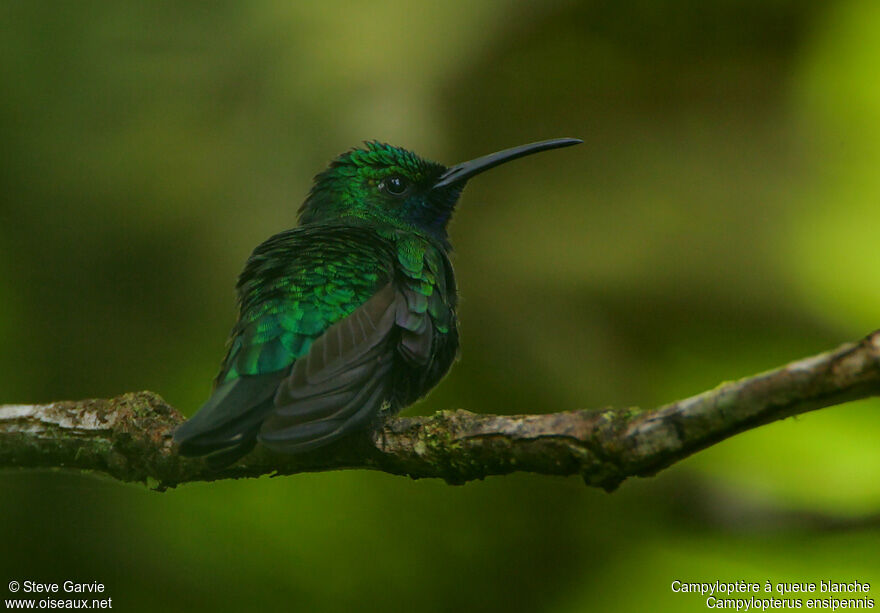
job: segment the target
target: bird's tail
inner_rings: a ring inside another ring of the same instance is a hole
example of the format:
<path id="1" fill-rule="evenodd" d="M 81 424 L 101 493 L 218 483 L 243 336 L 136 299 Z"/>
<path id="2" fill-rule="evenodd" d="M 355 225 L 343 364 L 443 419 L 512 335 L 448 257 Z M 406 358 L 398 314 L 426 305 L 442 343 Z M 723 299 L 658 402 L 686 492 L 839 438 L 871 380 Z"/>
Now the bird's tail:
<path id="1" fill-rule="evenodd" d="M 263 375 L 241 376 L 218 386 L 210 398 L 192 418 L 177 428 L 172 438 L 179 446 L 179 453 L 184 456 L 207 456 L 211 464 L 220 467 L 233 462 L 250 451 L 256 443 L 256 436 L 262 422 L 273 408 L 273 398 L 280 381 L 288 373 L 281 371 Z"/>

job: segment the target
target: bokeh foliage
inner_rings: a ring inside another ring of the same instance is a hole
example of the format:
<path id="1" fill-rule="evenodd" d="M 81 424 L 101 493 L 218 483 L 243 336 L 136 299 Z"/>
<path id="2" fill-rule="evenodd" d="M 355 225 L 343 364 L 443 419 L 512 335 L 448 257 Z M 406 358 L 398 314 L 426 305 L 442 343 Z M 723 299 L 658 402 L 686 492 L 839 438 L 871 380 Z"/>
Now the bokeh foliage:
<path id="1" fill-rule="evenodd" d="M 586 144 L 487 173 L 467 188 L 452 231 L 462 296 L 463 357 L 447 380 L 413 413 L 460 407 L 487 412 L 533 412 L 612 405 L 652 406 L 828 348 L 880 326 L 880 80 L 880 9 L 873 1 L 717 0 L 409 2 L 9 2 L 0 2 L 0 356 L 0 402 L 36 402 L 153 389 L 190 414 L 208 394 L 234 314 L 232 285 L 250 249 L 269 235 L 292 224 L 311 177 L 333 156 L 365 139 L 387 140 L 449 164 L 511 145 L 554 136 L 579 136 Z M 880 505 L 879 403 L 871 400 L 828 410 L 750 432 L 697 455 L 653 480 L 632 481 L 612 495 L 586 489 L 579 481 L 517 475 L 456 488 L 362 471 L 188 486 L 163 495 L 86 477 L 26 472 L 0 474 L 0 579 L 102 581 L 117 608 L 128 611 L 255 610 L 701 610 L 700 599 L 670 594 L 672 579 L 853 580 L 880 585 L 876 516 Z"/>

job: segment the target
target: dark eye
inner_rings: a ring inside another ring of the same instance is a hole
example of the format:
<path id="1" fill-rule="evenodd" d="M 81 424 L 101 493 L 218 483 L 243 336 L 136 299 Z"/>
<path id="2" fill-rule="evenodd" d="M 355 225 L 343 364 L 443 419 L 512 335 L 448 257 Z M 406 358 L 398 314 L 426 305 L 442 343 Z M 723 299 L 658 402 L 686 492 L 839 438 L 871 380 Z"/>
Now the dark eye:
<path id="1" fill-rule="evenodd" d="M 379 185 L 380 190 L 392 196 L 400 196 L 406 193 L 410 184 L 406 179 L 398 175 L 393 175 L 384 179 L 383 179 Z"/>

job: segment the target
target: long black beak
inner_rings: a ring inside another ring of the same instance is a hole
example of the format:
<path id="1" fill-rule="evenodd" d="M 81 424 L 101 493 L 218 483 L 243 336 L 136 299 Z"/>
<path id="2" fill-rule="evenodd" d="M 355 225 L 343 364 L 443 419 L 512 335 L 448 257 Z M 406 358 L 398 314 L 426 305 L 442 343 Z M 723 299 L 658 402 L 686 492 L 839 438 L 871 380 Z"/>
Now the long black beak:
<path id="1" fill-rule="evenodd" d="M 580 144 L 583 140 L 572 138 L 557 138 L 519 146 L 494 153 L 450 167 L 447 171 L 442 174 L 434 185 L 434 189 L 446 187 L 456 183 L 462 183 L 474 176 L 504 163 L 538 152 Z"/>

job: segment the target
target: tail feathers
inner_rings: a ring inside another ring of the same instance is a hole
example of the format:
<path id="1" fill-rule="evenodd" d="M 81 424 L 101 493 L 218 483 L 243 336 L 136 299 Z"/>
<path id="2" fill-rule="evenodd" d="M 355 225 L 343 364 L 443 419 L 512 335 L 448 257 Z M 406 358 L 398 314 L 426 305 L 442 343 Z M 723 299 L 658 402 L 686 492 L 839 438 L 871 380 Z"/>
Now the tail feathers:
<path id="1" fill-rule="evenodd" d="M 256 429 L 239 445 L 225 448 L 221 450 L 212 452 L 206 456 L 207 462 L 211 469 L 218 470 L 230 465 L 251 452 L 256 445 Z"/>
<path id="2" fill-rule="evenodd" d="M 232 462 L 247 453 L 253 448 L 260 425 L 273 408 L 273 397 L 280 381 L 287 374 L 281 371 L 265 375 L 243 376 L 218 386 L 211 397 L 190 420 L 178 427 L 174 434 L 174 440 L 179 446 L 179 454 L 186 456 L 201 456 L 211 454 L 212 463 L 221 466 Z"/>

